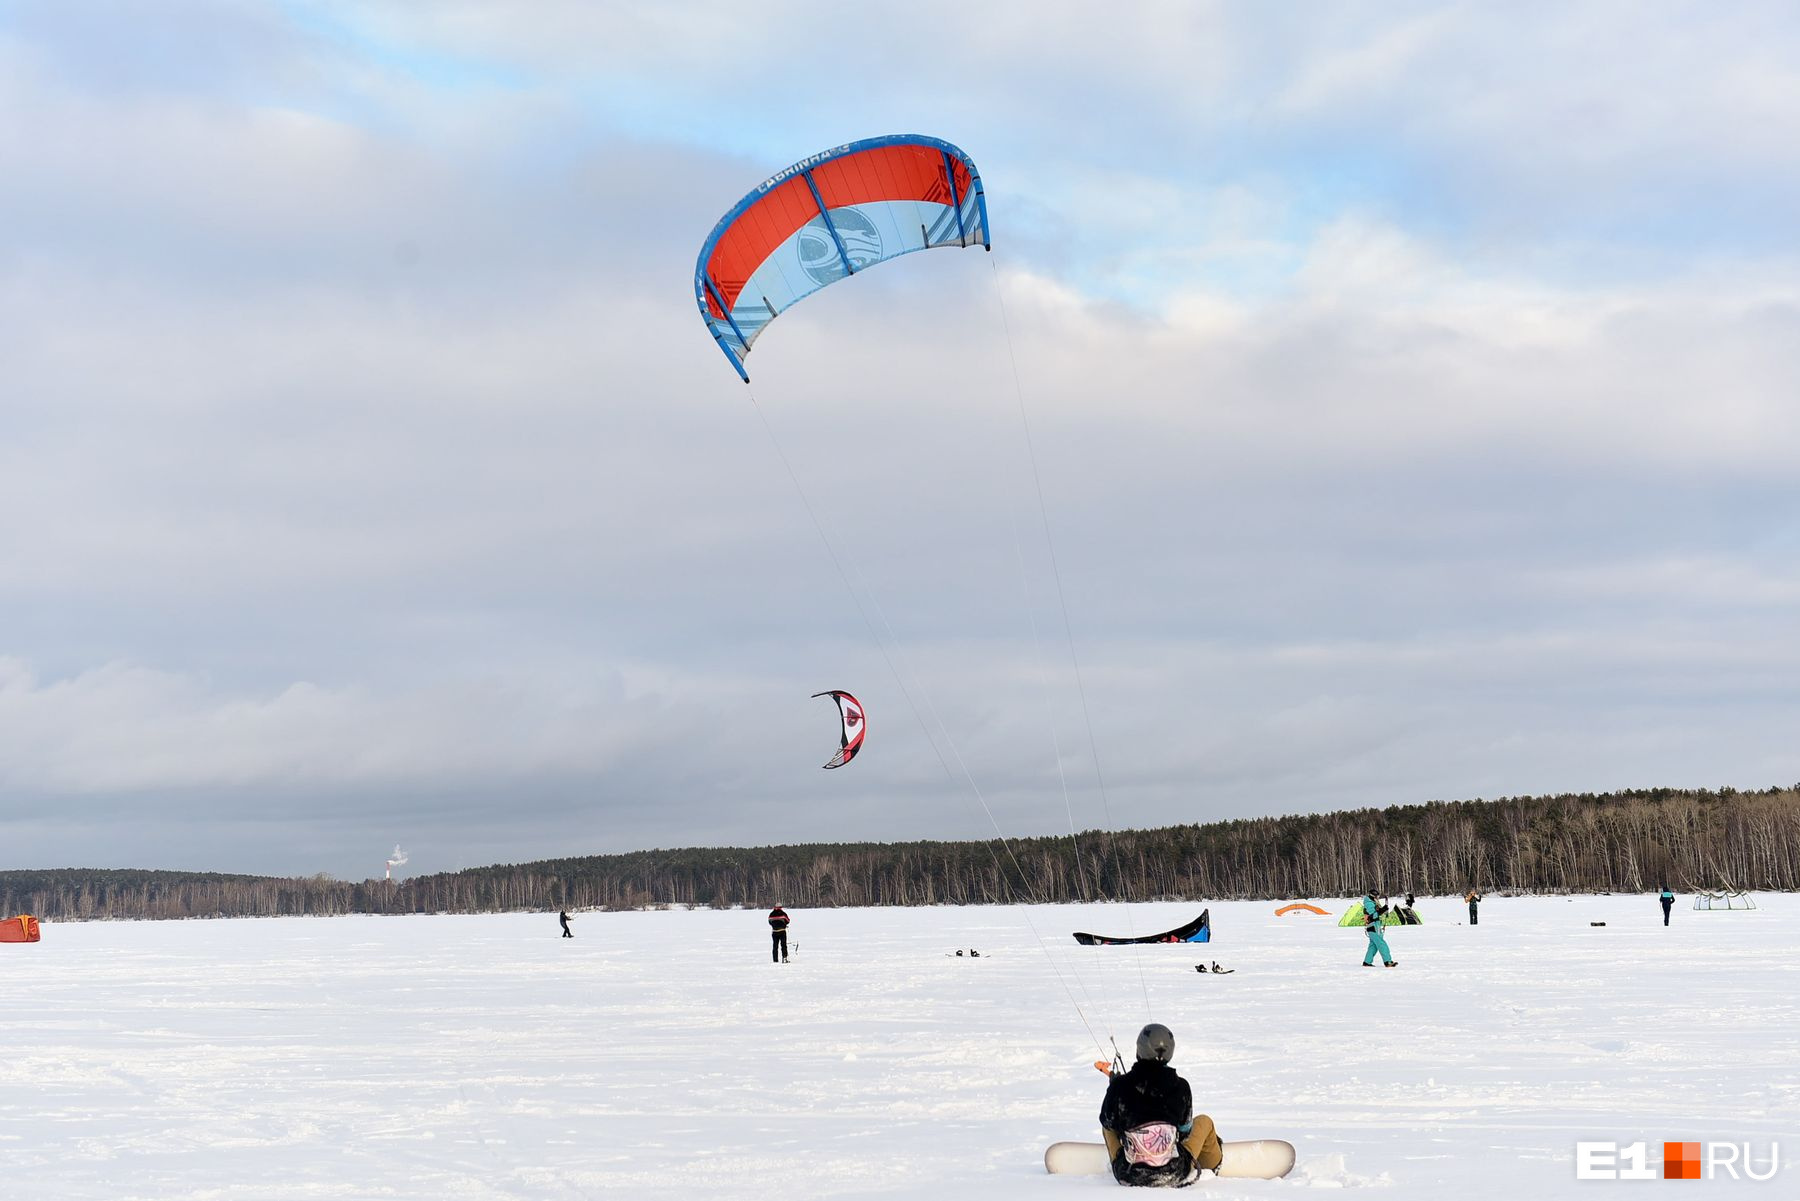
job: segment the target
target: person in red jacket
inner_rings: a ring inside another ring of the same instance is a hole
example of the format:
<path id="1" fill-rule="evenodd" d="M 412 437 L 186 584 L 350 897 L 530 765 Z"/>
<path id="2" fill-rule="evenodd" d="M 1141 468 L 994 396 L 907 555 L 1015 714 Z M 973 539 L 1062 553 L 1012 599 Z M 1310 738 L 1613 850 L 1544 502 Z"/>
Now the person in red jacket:
<path id="1" fill-rule="evenodd" d="M 768 921 L 772 935 L 772 961 L 784 963 L 788 962 L 787 928 L 790 921 L 782 906 L 778 905 L 769 912 Z"/>

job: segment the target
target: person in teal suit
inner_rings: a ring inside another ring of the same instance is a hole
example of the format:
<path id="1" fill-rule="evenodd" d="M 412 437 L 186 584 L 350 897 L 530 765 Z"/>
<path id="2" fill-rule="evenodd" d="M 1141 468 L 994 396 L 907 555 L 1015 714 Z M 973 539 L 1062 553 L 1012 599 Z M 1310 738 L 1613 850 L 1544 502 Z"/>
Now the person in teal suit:
<path id="1" fill-rule="evenodd" d="M 1362 900 L 1365 917 L 1364 927 L 1368 940 L 1368 946 L 1363 963 L 1365 967 L 1372 966 L 1378 951 L 1386 967 L 1397 966 L 1387 943 L 1383 930 L 1383 918 L 1387 909 L 1385 898 L 1379 899 L 1375 888 L 1371 887 L 1366 893 Z"/>

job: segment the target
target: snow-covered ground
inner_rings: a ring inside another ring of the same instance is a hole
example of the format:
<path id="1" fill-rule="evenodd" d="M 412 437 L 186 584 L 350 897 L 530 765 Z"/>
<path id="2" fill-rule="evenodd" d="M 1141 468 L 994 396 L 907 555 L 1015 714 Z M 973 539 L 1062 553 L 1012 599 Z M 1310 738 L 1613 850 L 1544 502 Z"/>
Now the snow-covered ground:
<path id="1" fill-rule="evenodd" d="M 1426 926 L 1390 932 L 1400 968 L 1362 970 L 1363 935 L 1319 916 L 1274 917 L 1272 903 L 1211 903 L 1216 940 L 1208 946 L 1078 948 L 1069 931 L 1150 932 L 1185 922 L 1200 905 L 794 911 L 794 962 L 772 966 L 760 912 L 577 913 L 574 940 L 559 939 L 555 915 L 52 924 L 38 946 L 0 946 L 0 1196 L 9 1201 L 388 1198 L 811 1198 L 865 1196 L 1063 1199 L 1115 1195 L 1110 1179 L 1045 1176 L 1040 1154 L 1050 1140 L 1093 1137 L 1103 1079 L 1091 1065 L 1107 1036 L 1127 1047 L 1146 1019 L 1174 1028 L 1178 1063 L 1225 1138 L 1284 1137 L 1299 1146 L 1299 1166 L 1285 1182 L 1209 1182 L 1208 1197 L 1289 1198 L 1332 1187 L 1408 1199 L 1800 1196 L 1800 1168 L 1767 1182 L 1577 1182 L 1573 1159 L 1577 1139 L 1647 1141 L 1747 1141 L 1800 1159 L 1800 897 L 1764 895 L 1757 913 L 1694 913 L 1683 897 L 1667 930 L 1651 897 L 1491 899 L 1472 929 L 1458 900 L 1421 900 Z M 1216 960 L 1236 974 L 1198 976 L 1192 965 Z"/>

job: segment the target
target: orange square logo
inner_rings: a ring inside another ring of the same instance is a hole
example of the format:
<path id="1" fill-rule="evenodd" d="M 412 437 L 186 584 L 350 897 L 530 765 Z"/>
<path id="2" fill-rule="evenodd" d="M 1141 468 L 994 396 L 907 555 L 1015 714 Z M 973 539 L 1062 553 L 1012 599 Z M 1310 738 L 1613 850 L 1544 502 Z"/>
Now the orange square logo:
<path id="1" fill-rule="evenodd" d="M 1665 1142 L 1663 1173 L 1664 1179 L 1701 1179 L 1701 1144 L 1697 1142 Z"/>

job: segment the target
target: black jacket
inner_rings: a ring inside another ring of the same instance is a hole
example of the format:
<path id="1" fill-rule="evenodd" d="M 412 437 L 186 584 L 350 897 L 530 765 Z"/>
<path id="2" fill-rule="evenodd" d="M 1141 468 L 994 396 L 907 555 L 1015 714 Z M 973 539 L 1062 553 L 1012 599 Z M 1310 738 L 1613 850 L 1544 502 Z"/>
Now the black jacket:
<path id="1" fill-rule="evenodd" d="M 1146 1123 L 1167 1122 L 1185 1133 L 1193 1118 L 1191 1088 L 1170 1065 L 1153 1061 L 1138 1061 L 1125 1075 L 1112 1077 L 1098 1116 L 1102 1127 L 1118 1134 Z M 1173 1161 L 1161 1168 L 1127 1162 L 1122 1150 L 1112 1164 L 1115 1177 L 1120 1183 L 1148 1185 L 1175 1183 L 1186 1179 L 1192 1168 L 1192 1156 L 1182 1147 Z"/>

